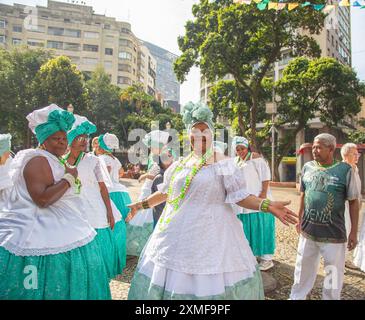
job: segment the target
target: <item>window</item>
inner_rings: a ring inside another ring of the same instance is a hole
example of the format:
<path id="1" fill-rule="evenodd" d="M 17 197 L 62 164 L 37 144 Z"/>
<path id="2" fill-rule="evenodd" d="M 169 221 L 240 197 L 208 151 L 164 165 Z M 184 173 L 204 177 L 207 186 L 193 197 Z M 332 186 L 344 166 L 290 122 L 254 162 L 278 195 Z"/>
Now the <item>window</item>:
<path id="1" fill-rule="evenodd" d="M 72 21 L 70 19 L 66 18 L 64 18 L 64 22 L 66 23 L 70 23 Z"/>
<path id="2" fill-rule="evenodd" d="M 75 51 L 80 51 L 80 44 L 74 43 L 64 43 L 64 50 Z"/>
<path id="3" fill-rule="evenodd" d="M 98 45 L 94 45 L 84 44 L 83 46 L 83 50 L 85 51 L 92 52 L 98 52 Z"/>
<path id="4" fill-rule="evenodd" d="M 64 28 L 52 27 L 48 27 L 48 33 L 49 35 L 62 36 L 64 35 Z"/>
<path id="5" fill-rule="evenodd" d="M 130 30 L 126 28 L 121 28 L 121 32 L 124 33 L 129 34 L 130 32 Z"/>
<path id="6" fill-rule="evenodd" d="M 131 72 L 131 66 L 127 64 L 119 64 L 118 67 L 118 71 L 125 72 Z"/>
<path id="7" fill-rule="evenodd" d="M 0 28 L 4 29 L 6 26 L 6 21 L 4 20 L 0 20 Z"/>
<path id="8" fill-rule="evenodd" d="M 121 59 L 132 60 L 132 55 L 130 53 L 123 51 L 121 52 L 119 52 L 119 58 Z"/>
<path id="9" fill-rule="evenodd" d="M 40 40 L 36 39 L 28 39 L 27 43 L 29 46 L 44 47 L 44 42 Z"/>
<path id="10" fill-rule="evenodd" d="M 328 29 L 327 32 L 327 39 L 330 40 L 330 34 Z"/>
<path id="11" fill-rule="evenodd" d="M 108 55 L 113 55 L 113 49 L 111 48 L 105 48 L 105 54 Z"/>
<path id="12" fill-rule="evenodd" d="M 27 24 L 25 28 L 29 31 L 32 32 L 45 33 L 46 28 L 44 27 L 46 26 L 37 25 L 33 25 L 29 24 L 28 26 Z"/>
<path id="13" fill-rule="evenodd" d="M 332 34 L 331 38 L 331 42 L 333 46 L 334 44 L 334 38 Z"/>
<path id="14" fill-rule="evenodd" d="M 73 29 L 65 29 L 64 34 L 65 36 L 79 38 L 81 37 L 81 30 Z"/>
<path id="15" fill-rule="evenodd" d="M 6 38 L 5 35 L 0 35 L 0 43 L 5 43 L 6 42 Z"/>
<path id="16" fill-rule="evenodd" d="M 104 29 L 108 29 L 108 30 L 112 27 L 110 25 L 106 24 L 105 26 L 104 24 Z"/>
<path id="17" fill-rule="evenodd" d="M 131 41 L 126 39 L 119 39 L 120 46 L 124 46 L 132 48 L 133 46 Z"/>
<path id="18" fill-rule="evenodd" d="M 63 49 L 63 42 L 55 41 L 47 41 L 47 48 L 58 49 Z"/>
<path id="19" fill-rule="evenodd" d="M 15 45 L 20 45 L 22 42 L 22 40 L 17 38 L 13 38 L 12 40 L 12 44 Z"/>
<path id="20" fill-rule="evenodd" d="M 113 64 L 112 61 L 105 61 L 104 64 L 105 69 L 112 68 Z"/>
<path id="21" fill-rule="evenodd" d="M 99 34 L 100 33 L 96 32 L 85 31 L 84 33 L 84 37 L 86 38 L 95 39 L 99 38 Z"/>
<path id="22" fill-rule="evenodd" d="M 118 84 L 125 84 L 130 85 L 131 83 L 131 79 L 127 78 L 129 77 L 118 76 Z"/>
<path id="23" fill-rule="evenodd" d="M 16 25 L 14 25 L 13 28 L 13 32 L 22 32 L 22 26 Z"/>
<path id="24" fill-rule="evenodd" d="M 89 65 L 96 65 L 98 61 L 97 59 L 93 58 L 83 58 L 83 63 Z"/>

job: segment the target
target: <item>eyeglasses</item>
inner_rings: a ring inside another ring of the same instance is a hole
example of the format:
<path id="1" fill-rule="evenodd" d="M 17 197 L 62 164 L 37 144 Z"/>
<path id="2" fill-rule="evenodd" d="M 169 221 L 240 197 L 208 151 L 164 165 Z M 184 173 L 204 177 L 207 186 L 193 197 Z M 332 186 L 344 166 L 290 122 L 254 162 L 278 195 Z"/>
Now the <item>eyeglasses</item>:
<path id="1" fill-rule="evenodd" d="M 79 142 L 84 142 L 84 141 L 88 142 L 89 140 L 89 138 L 87 137 L 81 137 L 81 136 L 74 139 Z"/>

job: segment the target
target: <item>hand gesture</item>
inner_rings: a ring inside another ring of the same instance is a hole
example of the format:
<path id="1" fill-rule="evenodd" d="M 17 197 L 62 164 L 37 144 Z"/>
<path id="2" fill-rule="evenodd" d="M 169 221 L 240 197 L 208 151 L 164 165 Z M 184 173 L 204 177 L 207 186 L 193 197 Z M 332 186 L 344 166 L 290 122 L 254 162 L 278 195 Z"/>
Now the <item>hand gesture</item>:
<path id="1" fill-rule="evenodd" d="M 349 251 L 351 251 L 356 248 L 358 241 L 357 237 L 357 233 L 355 232 L 350 232 L 349 236 L 348 237 L 348 243 L 347 247 Z"/>
<path id="2" fill-rule="evenodd" d="M 131 221 L 133 218 L 138 212 L 141 208 L 142 208 L 140 203 L 136 202 L 138 203 L 132 203 L 127 206 L 130 208 L 130 211 L 128 215 L 125 220 L 127 223 Z"/>
<path id="3" fill-rule="evenodd" d="M 111 229 L 112 231 L 114 228 L 115 224 L 115 220 L 113 214 L 113 213 L 108 211 L 107 216 L 108 222 Z"/>
<path id="4" fill-rule="evenodd" d="M 298 219 L 297 221 L 298 216 L 292 211 L 285 206 L 289 205 L 292 201 L 272 201 L 269 207 L 269 211 L 284 224 L 288 226 L 290 225 L 288 224 L 298 224 Z"/>

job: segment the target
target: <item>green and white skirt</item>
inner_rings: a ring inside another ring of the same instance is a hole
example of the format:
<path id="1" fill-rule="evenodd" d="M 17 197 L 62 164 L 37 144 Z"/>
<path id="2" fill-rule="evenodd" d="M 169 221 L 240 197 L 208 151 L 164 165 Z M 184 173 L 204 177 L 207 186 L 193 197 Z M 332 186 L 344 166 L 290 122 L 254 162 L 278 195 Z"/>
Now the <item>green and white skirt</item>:
<path id="1" fill-rule="evenodd" d="M 265 255 L 274 254 L 275 248 L 275 217 L 271 214 L 260 212 L 256 212 L 252 213 L 248 213 L 236 215 L 242 223 L 245 235 L 253 252 L 254 256 L 261 256 Z"/>
<path id="2" fill-rule="evenodd" d="M 130 300 L 264 300 L 264 294 L 261 274 L 257 267 L 253 274 L 246 271 L 238 272 L 231 272 L 216 274 L 189 274 L 168 269 L 156 265 L 149 259 L 142 255 L 131 283 L 128 298 Z"/>
<path id="3" fill-rule="evenodd" d="M 67 252 L 52 255 L 36 256 L 17 256 L 11 253 L 0 246 L 0 300 L 100 300 L 111 299 L 108 276 L 100 249 L 96 241 L 94 240 L 87 244 Z"/>

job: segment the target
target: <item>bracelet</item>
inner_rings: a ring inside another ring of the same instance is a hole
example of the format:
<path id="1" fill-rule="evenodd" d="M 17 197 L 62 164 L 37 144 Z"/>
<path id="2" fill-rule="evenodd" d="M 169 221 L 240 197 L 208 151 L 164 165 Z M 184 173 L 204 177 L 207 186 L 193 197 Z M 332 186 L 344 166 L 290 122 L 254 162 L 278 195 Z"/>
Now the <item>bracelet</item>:
<path id="1" fill-rule="evenodd" d="M 76 180 L 73 175 L 69 174 L 71 173 L 67 173 L 60 179 L 63 179 L 67 181 L 69 183 L 70 187 L 75 187 L 75 180 Z"/>
<path id="2" fill-rule="evenodd" d="M 272 202 L 268 199 L 265 199 L 261 201 L 259 209 L 262 212 L 267 212 L 269 211 L 269 207 L 271 203 Z"/>
<path id="3" fill-rule="evenodd" d="M 150 207 L 148 203 L 148 200 L 146 199 L 144 199 L 141 203 L 143 209 L 149 209 Z"/>

